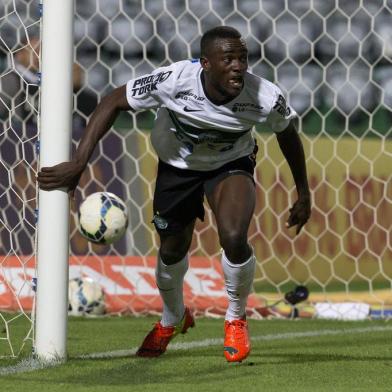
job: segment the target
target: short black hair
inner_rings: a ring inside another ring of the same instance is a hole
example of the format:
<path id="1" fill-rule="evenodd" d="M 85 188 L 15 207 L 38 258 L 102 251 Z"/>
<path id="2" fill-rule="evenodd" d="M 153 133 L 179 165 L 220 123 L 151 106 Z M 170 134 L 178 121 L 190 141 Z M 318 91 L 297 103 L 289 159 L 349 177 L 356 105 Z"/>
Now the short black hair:
<path id="1" fill-rule="evenodd" d="M 205 56 L 208 46 L 216 39 L 241 39 L 241 33 L 233 27 L 225 26 L 219 26 L 211 29 L 205 32 L 202 37 L 200 43 L 200 50 L 201 56 Z"/>

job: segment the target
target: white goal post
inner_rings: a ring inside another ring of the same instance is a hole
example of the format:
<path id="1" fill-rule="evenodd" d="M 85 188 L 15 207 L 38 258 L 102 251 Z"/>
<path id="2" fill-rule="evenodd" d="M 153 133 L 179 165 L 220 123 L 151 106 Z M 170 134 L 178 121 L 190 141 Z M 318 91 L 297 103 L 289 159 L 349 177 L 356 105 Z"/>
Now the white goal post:
<path id="1" fill-rule="evenodd" d="M 38 198 L 39 202 L 37 229 L 37 262 L 35 338 L 34 352 L 37 356 L 46 360 L 57 359 L 65 359 L 66 353 L 68 298 L 69 224 L 69 201 L 67 189 L 50 191 L 39 190 Z M 72 100 L 73 29 L 74 9 L 72 1 L 43 0 L 42 6 L 41 55 L 40 133 L 39 146 L 40 167 L 52 166 L 70 159 L 72 131 Z"/>
<path id="2" fill-rule="evenodd" d="M 67 194 L 63 191 L 37 192 L 35 177 L 39 166 L 48 166 L 67 159 L 77 144 L 92 110 L 103 96 L 128 80 L 175 61 L 199 56 L 199 39 L 205 30 L 217 25 L 231 25 L 239 30 L 248 43 L 250 71 L 279 84 L 299 116 L 298 125 L 305 149 L 313 200 L 313 216 L 296 239 L 283 225 L 296 194 L 291 175 L 273 135 L 261 127 L 254 132 L 260 148 L 256 170 L 257 204 L 249 235 L 257 260 L 253 301 L 249 305 L 249 314 L 266 316 L 263 309 L 297 285 L 306 285 L 310 291 L 309 306 L 298 310 L 305 317 L 317 317 L 316 303 L 327 304 L 329 312 L 336 309 L 331 303 L 367 304 L 366 317 L 392 317 L 392 176 L 392 86 L 392 9 L 390 0 L 205 0 L 99 0 L 67 1 L 45 0 L 40 7 L 39 0 L 3 0 L 0 5 L 0 357 L 27 354 L 34 345 L 37 354 L 45 358 L 66 358 L 66 294 L 68 277 L 88 276 L 100 283 L 106 294 L 109 313 L 159 313 L 160 303 L 153 276 L 158 240 L 151 221 L 156 157 L 148 139 L 155 113 L 122 113 L 96 150 L 76 192 L 76 202 L 69 215 Z M 205 223 L 198 222 L 190 253 L 191 267 L 185 278 L 185 299 L 202 314 L 222 314 L 225 308 L 223 282 L 218 262 L 220 250 L 211 210 L 207 209 Z M 126 236 L 112 246 L 96 246 L 82 238 L 76 227 L 77 207 L 83 198 L 96 191 L 111 191 L 127 202 L 130 222 Z M 275 309 L 275 315 L 285 316 L 285 310 Z M 36 320 L 33 315 L 34 300 L 37 305 Z M 344 319 L 346 310 L 338 311 Z"/>

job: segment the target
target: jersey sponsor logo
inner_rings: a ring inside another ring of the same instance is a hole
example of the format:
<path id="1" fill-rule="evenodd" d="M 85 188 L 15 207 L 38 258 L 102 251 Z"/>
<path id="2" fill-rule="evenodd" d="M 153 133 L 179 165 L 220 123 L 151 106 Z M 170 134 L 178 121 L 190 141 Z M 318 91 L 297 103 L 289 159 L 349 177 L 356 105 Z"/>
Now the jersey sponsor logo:
<path id="1" fill-rule="evenodd" d="M 231 132 L 215 129 L 203 129 L 194 127 L 180 122 L 173 111 L 167 109 L 170 117 L 172 120 L 176 130 L 174 134 L 178 140 L 182 142 L 190 152 L 193 151 L 193 146 L 203 144 L 213 151 L 225 152 L 231 150 L 238 139 L 250 131 L 249 129 L 243 131 Z"/>
<path id="2" fill-rule="evenodd" d="M 249 102 L 245 103 L 238 103 L 238 102 L 233 105 L 232 110 L 234 112 L 238 112 L 251 111 L 256 112 L 258 113 L 262 111 L 264 107 L 260 105 L 258 105 L 254 103 Z"/>
<path id="3" fill-rule="evenodd" d="M 157 90 L 157 85 L 164 82 L 169 78 L 173 71 L 167 71 L 165 72 L 160 72 L 155 75 L 150 75 L 140 78 L 136 79 L 132 87 L 132 96 L 138 96 L 151 91 Z"/>
<path id="4" fill-rule="evenodd" d="M 199 112 L 203 110 L 201 109 L 196 109 L 188 108 L 187 106 L 183 106 L 185 107 L 183 108 L 185 112 Z"/>
<path id="5" fill-rule="evenodd" d="M 281 95 L 279 93 L 278 99 L 273 107 L 278 113 L 284 117 L 288 117 L 289 116 L 291 111 L 289 107 L 286 106 L 286 102 L 285 98 Z"/>
<path id="6" fill-rule="evenodd" d="M 186 101 L 189 100 L 195 100 L 199 102 L 201 102 L 205 100 L 205 97 L 199 96 L 195 94 L 191 91 L 181 91 L 176 94 L 175 99 L 181 99 Z"/>

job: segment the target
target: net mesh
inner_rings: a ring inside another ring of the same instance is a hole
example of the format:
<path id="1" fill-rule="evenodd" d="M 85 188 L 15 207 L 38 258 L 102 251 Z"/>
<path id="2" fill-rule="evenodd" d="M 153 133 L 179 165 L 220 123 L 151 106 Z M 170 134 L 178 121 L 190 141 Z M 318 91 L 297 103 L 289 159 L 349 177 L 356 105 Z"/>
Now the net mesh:
<path id="1" fill-rule="evenodd" d="M 299 127 L 306 152 L 310 183 L 314 199 L 312 218 L 297 239 L 284 226 L 290 204 L 295 200 L 295 192 L 290 173 L 273 135 L 259 126 L 255 133 L 260 149 L 256 174 L 257 204 L 249 234 L 257 259 L 255 291 L 267 298 L 278 296 L 298 284 L 308 285 L 315 301 L 365 301 L 385 314 L 392 301 L 391 289 L 392 277 L 392 189 L 391 182 L 392 48 L 391 1 L 361 0 L 332 1 L 312 0 L 285 1 L 281 0 L 202 1 L 186 0 L 87 0 L 75 2 L 73 149 L 77 145 L 87 120 L 98 101 L 112 89 L 159 66 L 186 58 L 199 57 L 199 38 L 203 31 L 216 25 L 231 25 L 242 33 L 248 44 L 250 70 L 280 85 L 299 115 Z M 136 114 L 122 113 L 96 150 L 78 188 L 71 227 L 71 277 L 88 273 L 119 298 L 115 310 L 139 313 L 149 308 L 153 300 L 146 296 L 140 304 L 125 295 L 140 290 L 154 291 L 152 258 L 156 255 L 158 243 L 151 221 L 156 159 L 148 138 L 155 114 L 146 112 Z M 36 190 L 35 186 L 39 76 L 39 40 L 40 6 L 38 1 L 4 0 L 0 6 L 0 274 L 0 355 L 17 355 L 31 335 L 32 280 L 34 269 Z M 130 213 L 129 231 L 121 241 L 109 247 L 96 246 L 83 240 L 76 227 L 76 206 L 90 193 L 103 190 L 112 192 L 126 200 Z M 218 259 L 220 250 L 211 211 L 207 209 L 205 222 L 198 222 L 191 249 L 191 257 L 207 260 Z M 127 261 L 131 256 L 141 270 L 131 269 Z M 189 299 L 197 291 L 193 284 Z"/>
<path id="2" fill-rule="evenodd" d="M 36 144 L 38 139 L 37 124 L 38 110 L 39 58 L 38 54 L 40 21 L 38 8 L 34 3 L 6 1 L 0 5 L 0 176 L 0 314 L 0 356 L 8 355 L 15 356 L 21 351 L 26 342 L 32 342 L 32 320 L 29 312 L 32 306 L 34 266 L 36 199 L 35 174 L 37 165 Z"/>

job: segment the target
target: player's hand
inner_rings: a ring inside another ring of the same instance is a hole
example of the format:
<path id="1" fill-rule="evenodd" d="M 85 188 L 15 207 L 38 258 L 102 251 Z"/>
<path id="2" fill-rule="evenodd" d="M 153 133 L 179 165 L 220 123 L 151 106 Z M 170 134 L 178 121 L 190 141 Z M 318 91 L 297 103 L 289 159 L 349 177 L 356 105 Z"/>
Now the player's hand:
<path id="1" fill-rule="evenodd" d="M 77 186 L 82 173 L 85 168 L 73 161 L 69 162 L 63 162 L 54 166 L 41 168 L 41 169 L 37 176 L 37 180 L 40 188 L 44 190 L 52 190 L 60 188 L 66 188 L 70 194 L 71 197 L 73 197 L 75 189 Z"/>
<path id="2" fill-rule="evenodd" d="M 311 213 L 311 198 L 309 194 L 305 196 L 300 196 L 293 206 L 289 210 L 289 217 L 286 223 L 286 227 L 288 228 L 296 226 L 296 235 L 298 235 L 300 231 L 310 217 Z"/>

